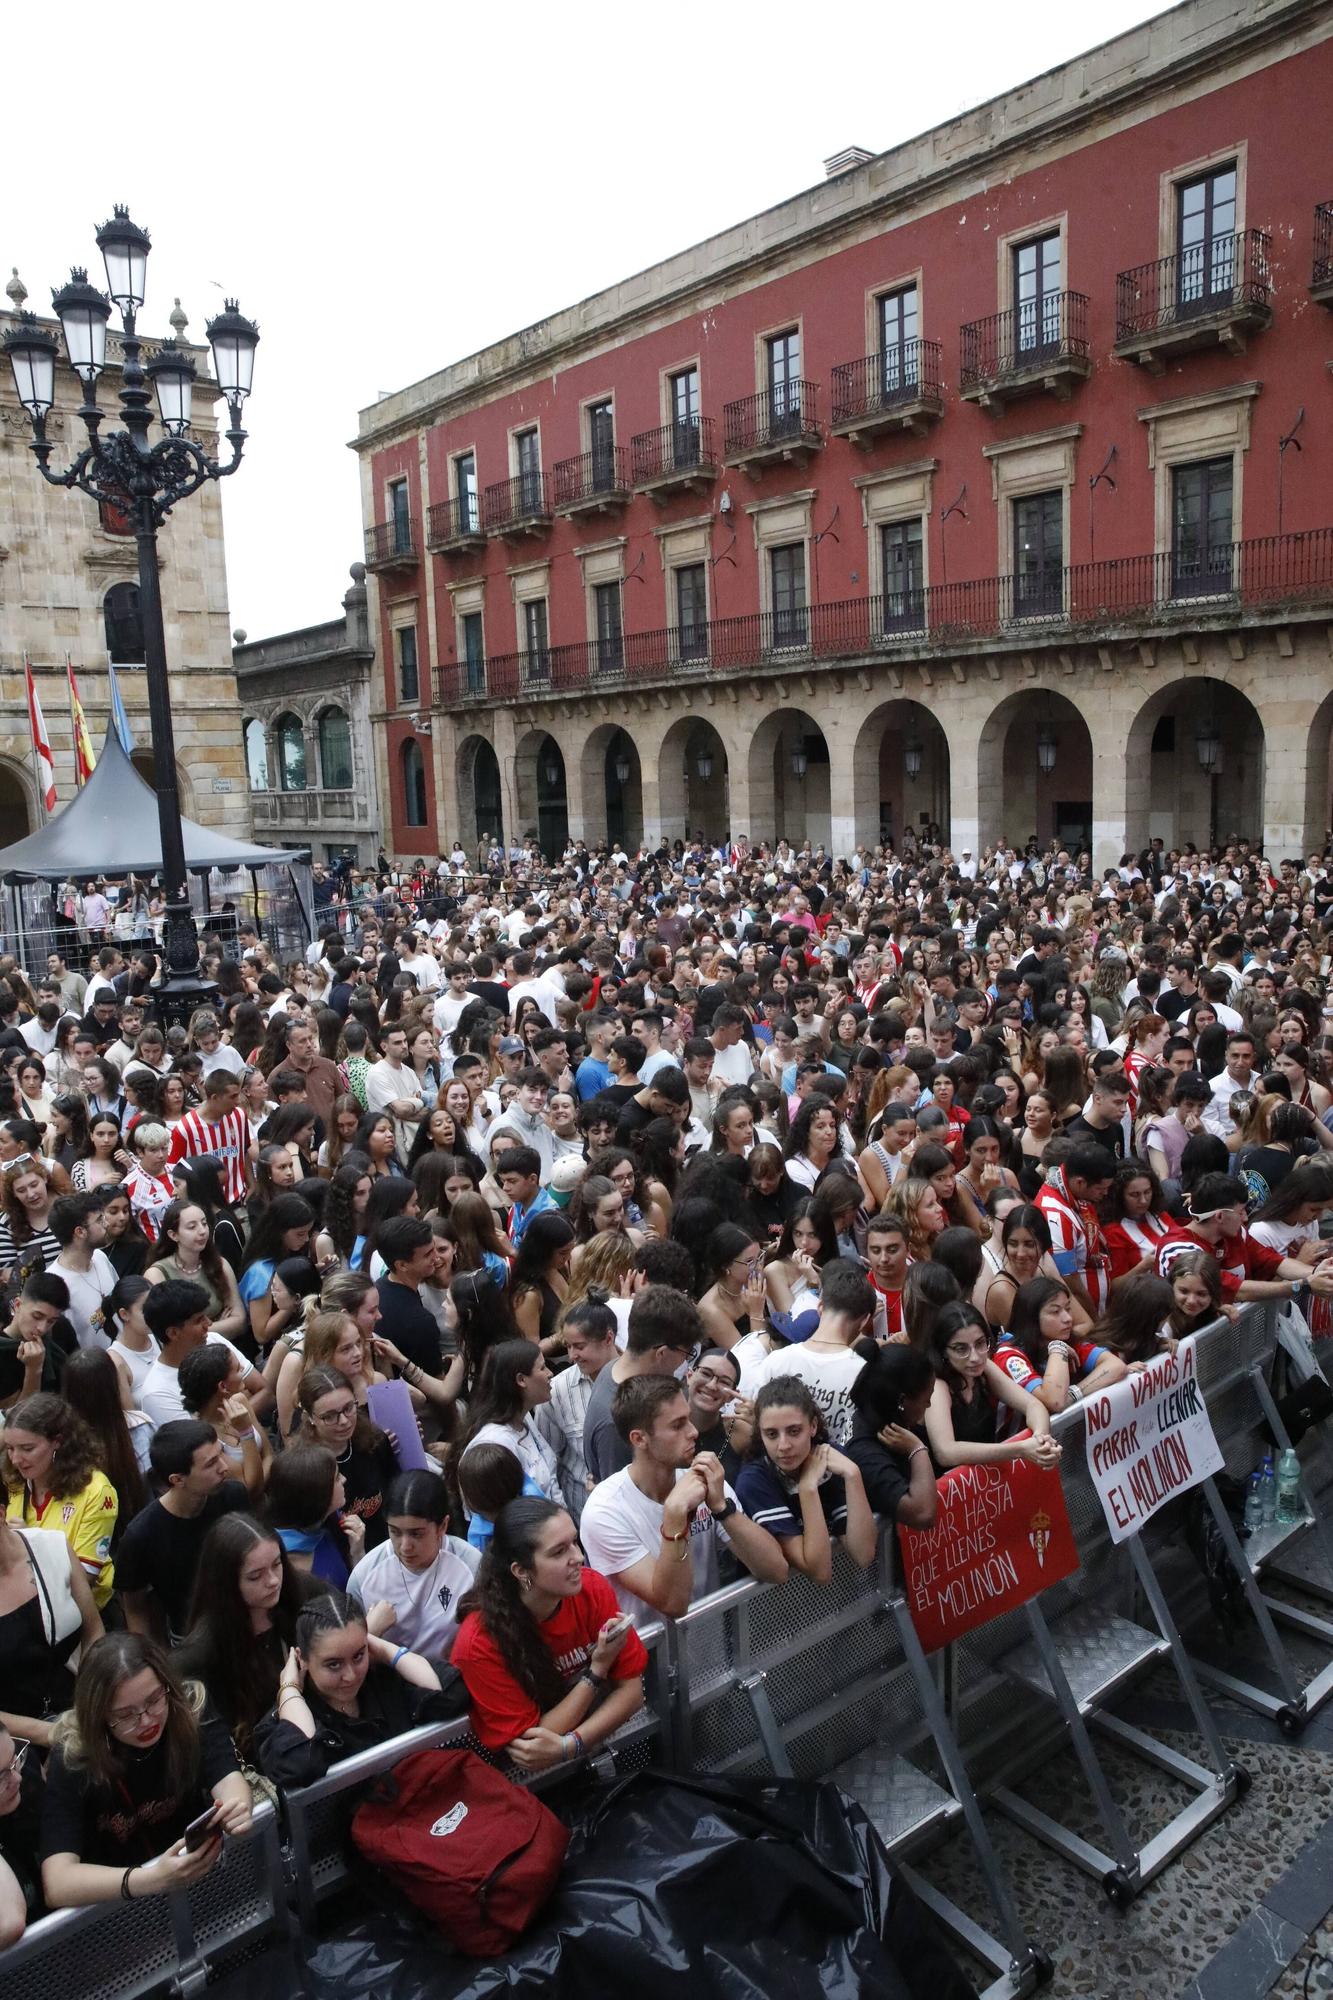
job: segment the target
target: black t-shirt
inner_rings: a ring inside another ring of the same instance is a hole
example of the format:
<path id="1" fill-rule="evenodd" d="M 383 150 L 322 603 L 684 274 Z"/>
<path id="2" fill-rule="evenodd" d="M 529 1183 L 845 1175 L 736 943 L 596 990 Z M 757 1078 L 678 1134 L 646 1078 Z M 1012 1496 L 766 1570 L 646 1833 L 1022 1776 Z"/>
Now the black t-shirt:
<path id="1" fill-rule="evenodd" d="M 645 1106 L 637 1101 L 637 1096 L 633 1096 L 621 1107 L 617 1125 L 616 1137 L 618 1145 L 625 1146 L 633 1134 L 642 1129 L 654 1119 L 654 1114 Z"/>
<path id="2" fill-rule="evenodd" d="M 1175 1022 L 1187 1013 L 1189 1009 L 1201 996 L 1198 991 L 1188 995 L 1167 987 L 1154 1003 L 1156 1012 L 1169 1021 Z"/>
<path id="3" fill-rule="evenodd" d="M 200 1514 L 186 1519 L 170 1513 L 158 1499 L 151 1502 L 132 1519 L 116 1551 L 116 1585 L 123 1592 L 151 1591 L 158 1600 L 173 1636 L 184 1635 L 201 1547 L 208 1530 L 219 1517 L 251 1506 L 247 1490 L 239 1480 L 227 1480 L 206 1502 Z"/>
<path id="4" fill-rule="evenodd" d="M 468 993 L 481 1000 L 502 1017 L 507 1017 L 509 1010 L 509 988 L 499 982 L 479 979 L 469 981 L 467 988 Z"/>
<path id="5" fill-rule="evenodd" d="M 66 1359 L 78 1350 L 77 1338 L 67 1319 L 62 1317 L 44 1342 L 45 1354 L 40 1384 L 40 1392 L 58 1394 Z M 0 1336 L 0 1399 L 9 1400 L 21 1393 L 25 1373 L 18 1358 L 19 1340 L 11 1335 Z"/>
<path id="6" fill-rule="evenodd" d="M 1091 1142 L 1100 1146 L 1120 1162 L 1125 1156 L 1125 1145 L 1123 1128 L 1119 1122 L 1105 1128 L 1094 1125 L 1081 1114 L 1065 1125 L 1063 1135 L 1077 1143 Z"/>
<path id="7" fill-rule="evenodd" d="M 386 1277 L 377 1284 L 380 1317 L 376 1331 L 396 1346 L 407 1360 L 433 1376 L 439 1373 L 441 1361 L 441 1344 L 439 1326 L 423 1303 L 417 1290 Z"/>
<path id="8" fill-rule="evenodd" d="M 338 1461 L 345 1485 L 345 1511 L 356 1515 L 366 1523 L 365 1547 L 368 1551 L 387 1539 L 387 1520 L 383 1509 L 384 1493 L 397 1470 L 397 1462 L 387 1440 L 381 1437 L 376 1444 L 368 1448 L 354 1443 Z"/>
<path id="9" fill-rule="evenodd" d="M 843 1448 L 846 1454 L 859 1468 L 869 1503 L 874 1513 L 890 1523 L 896 1520 L 898 1507 L 910 1489 L 910 1478 L 906 1459 L 890 1451 L 879 1441 L 876 1426 L 859 1412 L 854 1416 L 851 1438 Z"/>
<path id="10" fill-rule="evenodd" d="M 308 1679 L 304 1691 L 317 1729 L 310 1739 L 291 1722 L 279 1719 L 276 1706 L 260 1719 L 255 1732 L 258 1767 L 278 1786 L 303 1786 L 319 1781 L 333 1765 L 361 1751 L 374 1748 L 420 1724 L 449 1720 L 466 1711 L 466 1694 L 453 1670 L 443 1668 L 449 1688 L 436 1691 L 414 1687 L 385 1663 L 375 1662 L 370 1666 L 358 1699 L 359 1716 L 352 1718 L 329 1706 Z"/>
<path id="11" fill-rule="evenodd" d="M 28 1921 L 34 1921 L 46 1913 L 40 1878 L 41 1846 L 41 1804 L 44 1787 L 37 1755 L 30 1753 L 22 1774 L 19 1801 L 12 1813 L 0 1815 L 0 1857 L 11 1869 L 23 1894 Z"/>
<path id="12" fill-rule="evenodd" d="M 144 1752 L 116 1744 L 121 1769 L 118 1782 L 110 1787 L 95 1781 L 86 1767 L 66 1768 L 61 1750 L 54 1750 L 48 1765 L 41 1817 L 42 1857 L 73 1852 L 83 1863 L 121 1868 L 150 1861 L 178 1840 L 191 1820 L 210 1807 L 212 1787 L 239 1767 L 228 1731 L 207 1708 L 200 1722 L 198 1759 L 188 1782 L 177 1788 L 168 1781 L 165 1736 Z"/>

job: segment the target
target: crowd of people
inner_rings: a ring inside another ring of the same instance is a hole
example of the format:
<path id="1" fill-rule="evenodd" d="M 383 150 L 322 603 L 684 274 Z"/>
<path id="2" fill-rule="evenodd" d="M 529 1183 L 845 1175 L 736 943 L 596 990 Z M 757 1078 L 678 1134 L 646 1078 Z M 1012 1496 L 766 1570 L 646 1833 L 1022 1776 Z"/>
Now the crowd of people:
<path id="1" fill-rule="evenodd" d="M 929 841 L 835 860 L 810 847 L 568 851 L 558 863 L 493 844 L 369 878 L 321 877 L 322 930 L 295 962 L 278 962 L 252 929 L 203 945 L 215 997 L 182 1028 L 160 1024 L 152 938 L 128 951 L 107 919 L 119 900 L 88 884 L 41 979 L 0 960 L 0 1943 L 45 1909 L 162 1894 L 203 1878 L 263 1795 L 431 1718 L 465 1713 L 487 1755 L 519 1774 L 571 1763 L 616 1732 L 644 1703 L 645 1626 L 674 1618 L 736 1576 L 828 1583 L 836 1546 L 869 1567 L 885 1524 L 932 1525 L 940 1476 L 959 1465 L 1019 1457 L 1059 1464 L 1051 1418 L 1251 1298 L 1301 1298 L 1317 1325 L 1333 1289 L 1320 1220 L 1333 1209 L 1333 999 L 1328 988 L 1333 866 L 1320 854 L 1274 866 L 1241 841 L 1212 856 L 1151 849 L 1094 879 L 1086 855 L 1002 849 L 977 857 Z"/>

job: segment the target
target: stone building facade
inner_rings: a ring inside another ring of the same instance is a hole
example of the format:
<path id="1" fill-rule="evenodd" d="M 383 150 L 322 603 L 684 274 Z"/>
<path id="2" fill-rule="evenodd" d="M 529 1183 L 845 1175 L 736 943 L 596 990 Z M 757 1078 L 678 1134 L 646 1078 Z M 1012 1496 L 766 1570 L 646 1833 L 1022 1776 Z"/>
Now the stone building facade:
<path id="1" fill-rule="evenodd" d="M 139 618 L 136 545 L 120 519 L 81 493 L 54 488 L 43 479 L 29 447 L 31 432 L 7 363 L 0 374 L 0 846 L 36 829 L 43 815 L 34 777 L 23 668 L 25 654 L 31 662 L 54 755 L 58 808 L 74 797 L 74 765 L 65 658 L 73 663 L 95 751 L 100 749 L 109 717 L 108 654 L 112 657 L 134 737 L 136 767 L 151 781 L 153 764 Z M 182 810 L 190 817 L 242 840 L 250 831 L 244 761 L 236 726 L 236 691 L 231 659 L 222 513 L 219 489 L 211 482 L 169 515 L 160 535 L 161 584 Z M 81 384 L 63 364 L 56 370 L 56 403 L 47 425 L 54 442 L 53 469 L 61 469 L 87 442 L 76 413 L 82 400 Z M 198 369 L 192 436 L 212 455 L 220 448 L 207 390 L 212 377 L 209 350 L 184 342 Z M 120 343 L 110 334 L 99 396 L 107 430 L 116 426 Z M 25 299 L 17 277 L 6 288 L 16 309 Z M 183 337 L 185 321 L 178 308 L 172 323 Z M 0 312 L 0 335 L 12 317 Z M 145 359 L 156 346 L 145 339 Z M 42 320 L 58 335 L 58 322 Z"/>
<path id="2" fill-rule="evenodd" d="M 294 849 L 310 847 L 313 861 L 331 863 L 345 857 L 359 865 L 373 867 L 379 851 L 380 823 L 370 717 L 375 650 L 370 634 L 364 565 L 355 563 L 340 619 L 257 641 L 237 632 L 233 655 L 255 838 Z"/>
<path id="3" fill-rule="evenodd" d="M 376 719 L 387 842 L 400 856 L 537 830 L 549 852 L 565 838 L 809 835 L 841 852 L 929 820 L 946 827 L 956 851 L 1036 835 L 1090 848 L 1098 868 L 1159 834 L 1168 846 L 1248 835 L 1277 857 L 1322 843 L 1329 824 L 1333 659 L 1333 172 L 1316 136 L 1333 101 L 1333 4 L 1326 0 L 1192 0 L 887 154 L 840 159 L 822 184 L 367 408 L 357 438 L 382 710 Z"/>

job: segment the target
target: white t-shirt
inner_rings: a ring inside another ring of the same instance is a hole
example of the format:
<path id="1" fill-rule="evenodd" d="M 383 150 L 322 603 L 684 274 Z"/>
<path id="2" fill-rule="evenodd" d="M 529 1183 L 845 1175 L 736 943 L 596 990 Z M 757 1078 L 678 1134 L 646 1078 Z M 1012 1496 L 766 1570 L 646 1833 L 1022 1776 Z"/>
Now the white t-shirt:
<path id="1" fill-rule="evenodd" d="M 754 1380 L 756 1390 L 768 1382 L 786 1376 L 795 1376 L 808 1388 L 823 1416 L 832 1444 L 841 1450 L 850 1437 L 854 1412 L 849 1393 L 865 1364 L 861 1356 L 850 1349 L 811 1351 L 807 1343 L 791 1345 L 769 1356 L 756 1373 Z"/>
<path id="2" fill-rule="evenodd" d="M 737 1393 L 740 1397 L 752 1400 L 760 1384 L 762 1367 L 771 1353 L 763 1330 L 756 1330 L 742 1336 L 729 1351 L 740 1372 Z M 784 1348 L 782 1352 L 792 1351 Z"/>
<path id="3" fill-rule="evenodd" d="M 164 1362 L 159 1357 L 152 1365 L 144 1378 L 138 1397 L 139 1407 L 157 1428 L 168 1422 L 183 1420 L 188 1416 L 180 1396 L 177 1369 Z M 208 1343 L 222 1345 L 232 1355 L 234 1364 L 243 1376 L 251 1372 L 252 1364 L 228 1339 L 211 1331 L 207 1336 Z"/>
<path id="4" fill-rule="evenodd" d="M 753 1077 L 753 1059 L 751 1048 L 741 1039 L 733 1045 L 721 1050 L 715 1048 L 712 1072 L 713 1079 L 721 1079 L 723 1086 L 748 1085 Z"/>
<path id="5" fill-rule="evenodd" d="M 498 1423 L 485 1424 L 468 1443 L 467 1452 L 482 1443 L 497 1444 L 512 1452 L 520 1461 L 526 1473 L 548 1498 L 563 1505 L 563 1498 L 559 1484 L 556 1454 L 529 1418 L 525 1418 L 521 1431 L 509 1425 Z"/>
<path id="6" fill-rule="evenodd" d="M 91 1254 L 91 1268 L 86 1272 L 69 1268 L 58 1258 L 50 1270 L 66 1284 L 70 1300 L 68 1315 L 81 1348 L 107 1349 L 112 1339 L 105 1329 L 105 1302 L 118 1281 L 118 1275 L 104 1251 L 95 1248 Z"/>
<path id="7" fill-rule="evenodd" d="M 631 1477 L 632 1468 L 625 1467 L 597 1484 L 587 1499 L 580 1522 L 580 1536 L 589 1565 L 610 1581 L 622 1610 L 630 1614 L 639 1628 L 661 1619 L 661 1613 L 619 1582 L 622 1574 L 644 1558 L 655 1563 L 661 1547 L 661 1524 L 665 1506 L 642 1493 Z M 693 1570 L 691 1603 L 719 1589 L 718 1548 L 728 1542 L 725 1532 L 713 1519 L 706 1504 L 701 1502 L 690 1523 L 689 1552 Z M 736 1500 L 732 1487 L 725 1485 L 726 1498 Z"/>
<path id="8" fill-rule="evenodd" d="M 448 1658 L 457 1632 L 457 1604 L 471 1585 L 481 1559 L 480 1552 L 454 1536 L 445 1535 L 438 1556 L 428 1571 L 414 1572 L 403 1566 L 387 1541 L 365 1555 L 353 1568 L 347 1587 L 367 1609 L 384 1600 L 395 1606 L 396 1620 L 383 1635 L 395 1645 L 406 1645 L 430 1661 Z"/>

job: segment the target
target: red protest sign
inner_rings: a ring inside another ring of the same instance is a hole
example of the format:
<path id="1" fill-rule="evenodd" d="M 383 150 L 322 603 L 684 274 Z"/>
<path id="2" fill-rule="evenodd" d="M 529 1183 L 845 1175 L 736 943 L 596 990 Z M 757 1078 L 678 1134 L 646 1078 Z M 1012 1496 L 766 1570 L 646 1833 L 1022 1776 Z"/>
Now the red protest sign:
<path id="1" fill-rule="evenodd" d="M 924 1651 L 934 1651 L 972 1629 L 1019 1606 L 1077 1570 L 1079 1563 L 1057 1468 L 1044 1469 L 1027 1460 L 1016 1459 L 955 1468 L 938 1481 L 939 1505 L 935 1527 L 925 1531 L 898 1525 L 905 1598 Z"/>

